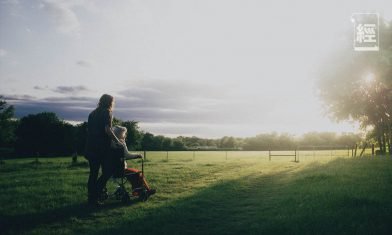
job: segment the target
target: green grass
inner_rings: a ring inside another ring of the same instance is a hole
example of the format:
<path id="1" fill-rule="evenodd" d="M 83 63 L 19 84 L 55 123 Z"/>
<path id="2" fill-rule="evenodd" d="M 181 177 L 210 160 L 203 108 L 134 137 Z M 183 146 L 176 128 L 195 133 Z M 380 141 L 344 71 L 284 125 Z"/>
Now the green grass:
<path id="1" fill-rule="evenodd" d="M 93 209 L 86 206 L 86 183 L 88 175 L 88 168 L 86 162 L 80 159 L 78 165 L 71 165 L 71 158 L 40 158 L 38 162 L 33 159 L 6 160 L 0 166 L 0 226 L 2 234 L 176 234 L 391 234 L 392 227 L 392 158 L 349 158 L 343 153 L 312 154 L 312 152 L 300 154 L 300 162 L 293 162 L 293 157 L 274 157 L 269 161 L 267 152 L 228 152 L 227 161 L 225 152 L 195 152 L 169 152 L 168 160 L 166 152 L 148 152 L 145 173 L 150 183 L 158 192 L 145 203 L 135 201 L 128 206 L 114 200 L 108 200 L 103 208 Z M 140 168 L 140 161 L 129 161 L 128 163 Z M 109 181 L 109 188 L 114 188 L 114 184 Z"/>

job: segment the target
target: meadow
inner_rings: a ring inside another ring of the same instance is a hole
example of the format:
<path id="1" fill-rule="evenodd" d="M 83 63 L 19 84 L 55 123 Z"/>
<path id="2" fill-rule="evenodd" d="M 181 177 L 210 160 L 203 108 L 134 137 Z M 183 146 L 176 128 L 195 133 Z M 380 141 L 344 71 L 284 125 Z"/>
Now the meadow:
<path id="1" fill-rule="evenodd" d="M 292 156 L 274 156 L 269 160 L 268 152 L 148 152 L 145 164 L 145 173 L 149 182 L 158 191 L 147 202 L 133 201 L 127 205 L 112 199 L 107 201 L 102 208 L 91 208 L 86 205 L 86 183 L 89 171 L 87 162 L 80 156 L 76 164 L 71 164 L 71 157 L 57 158 L 45 158 L 13 159 L 3 160 L 0 165 L 0 230 L 2 234 L 392 234 L 392 159 L 388 157 L 350 157 L 347 149 L 334 151 L 304 151 L 299 153 L 299 162 L 295 162 Z M 140 159 L 127 164 L 140 168 Z M 109 190 L 116 185 L 112 182 L 108 182 Z"/>

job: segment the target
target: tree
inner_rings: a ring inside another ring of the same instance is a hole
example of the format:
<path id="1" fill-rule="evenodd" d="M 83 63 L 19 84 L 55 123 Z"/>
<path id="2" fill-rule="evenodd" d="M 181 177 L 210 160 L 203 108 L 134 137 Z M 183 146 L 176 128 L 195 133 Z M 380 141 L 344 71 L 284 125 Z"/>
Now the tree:
<path id="1" fill-rule="evenodd" d="M 0 96 L 0 147 L 12 147 L 15 141 L 15 134 L 14 136 L 15 129 L 17 125 L 17 121 L 13 120 L 12 119 L 14 115 L 14 107 L 11 105 L 7 105 L 6 101 L 2 99 L 2 96 Z"/>
<path id="2" fill-rule="evenodd" d="M 182 139 L 180 138 L 175 138 L 173 141 L 173 150 L 185 150 L 186 148 L 185 144 L 184 144 Z"/>
<path id="3" fill-rule="evenodd" d="M 282 134 L 278 135 L 278 134 L 274 132 L 275 133 L 260 134 L 254 137 L 247 138 L 244 140 L 244 144 L 243 148 L 246 150 L 291 150 L 295 149 L 296 145 L 296 143 L 292 136 L 291 136 L 287 134 Z"/>
<path id="4" fill-rule="evenodd" d="M 75 144 L 76 152 L 80 154 L 84 154 L 85 153 L 85 149 L 87 136 L 87 122 L 83 122 L 83 123 L 76 125 L 75 138 Z"/>
<path id="5" fill-rule="evenodd" d="M 142 135 L 139 129 L 138 122 L 134 121 L 125 121 L 121 123 L 121 125 L 127 128 L 127 137 L 126 142 L 129 150 L 136 150 L 141 148 L 141 139 Z"/>
<path id="6" fill-rule="evenodd" d="M 308 132 L 310 133 L 305 133 L 302 137 L 301 142 L 301 146 L 331 146 L 336 145 L 336 140 L 337 136 L 336 133 L 332 132 Z"/>
<path id="7" fill-rule="evenodd" d="M 155 146 L 154 139 L 154 135 L 148 132 L 146 133 L 145 133 L 143 137 L 141 142 L 141 146 L 143 150 L 155 150 L 156 145 L 155 147 L 154 144 Z"/>
<path id="8" fill-rule="evenodd" d="M 17 140 L 15 148 L 17 154 L 26 156 L 28 155 L 53 156 L 66 155 L 71 154 L 75 150 L 73 126 L 65 123 L 58 118 L 55 113 L 43 112 L 44 113 L 32 114 L 22 118 L 16 132 Z"/>
<path id="9" fill-rule="evenodd" d="M 235 148 L 236 141 L 233 137 L 223 136 L 225 137 L 221 138 L 220 143 L 220 147 L 223 148 L 231 148 L 231 149 Z"/>
<path id="10" fill-rule="evenodd" d="M 358 52 L 353 50 L 351 41 L 342 47 L 340 51 L 331 57 L 329 62 L 322 68 L 318 84 L 320 96 L 326 105 L 327 112 L 336 120 L 355 120 L 360 122 L 362 128 L 366 130 L 370 128 L 374 130 L 374 136 L 380 148 L 381 152 L 385 153 L 387 148 L 391 151 L 392 129 L 392 41 L 392 20 L 389 24 L 384 20 L 380 18 L 380 51 L 376 52 Z"/>
<path id="11" fill-rule="evenodd" d="M 362 140 L 361 136 L 358 134 L 348 133 L 344 133 L 336 138 L 339 138 L 337 139 L 336 144 L 342 146 L 354 146 L 354 145 Z"/>
<path id="12" fill-rule="evenodd" d="M 171 138 L 165 137 L 162 142 L 162 150 L 167 150 L 165 151 L 171 150 L 173 146 L 172 147 L 172 142 Z"/>

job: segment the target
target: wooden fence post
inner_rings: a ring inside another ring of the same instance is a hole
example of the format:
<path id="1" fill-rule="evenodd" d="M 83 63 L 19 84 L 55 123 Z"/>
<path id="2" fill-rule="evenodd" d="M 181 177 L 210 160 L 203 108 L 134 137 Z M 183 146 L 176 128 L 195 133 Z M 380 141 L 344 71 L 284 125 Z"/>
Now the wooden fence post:
<path id="1" fill-rule="evenodd" d="M 358 156 L 357 155 L 357 151 L 358 145 L 356 143 L 355 148 L 354 157 Z"/>
<path id="2" fill-rule="evenodd" d="M 374 147 L 375 147 L 373 143 L 372 145 L 372 157 L 374 157 Z"/>
<path id="3" fill-rule="evenodd" d="M 295 162 L 297 162 L 297 160 L 299 163 L 299 154 L 298 156 L 298 160 L 297 159 L 297 150 L 295 148 Z"/>

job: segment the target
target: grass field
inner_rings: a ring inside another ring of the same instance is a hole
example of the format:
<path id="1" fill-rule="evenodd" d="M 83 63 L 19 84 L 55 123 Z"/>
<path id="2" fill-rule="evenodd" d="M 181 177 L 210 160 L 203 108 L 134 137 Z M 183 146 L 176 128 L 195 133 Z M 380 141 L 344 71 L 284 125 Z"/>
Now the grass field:
<path id="1" fill-rule="evenodd" d="M 79 158 L 78 164 L 71 165 L 71 158 L 40 158 L 38 162 L 33 159 L 23 159 L 5 160 L 0 166 L 0 225 L 2 234 L 255 234 L 392 234 L 392 159 L 388 157 L 369 158 L 371 157 L 355 158 L 347 157 L 347 151 L 338 152 L 300 152 L 300 162 L 294 162 L 294 157 L 274 157 L 269 161 L 267 152 L 227 152 L 177 152 L 148 152 L 145 173 L 151 185 L 157 189 L 157 194 L 152 197 L 146 203 L 135 201 L 127 206 L 116 200 L 108 200 L 104 207 L 97 209 L 89 208 L 86 204 L 86 183 L 88 175 L 88 166 L 86 160 Z M 134 166 L 140 167 L 140 162 L 128 161 Z M 109 181 L 109 188 L 114 187 L 113 183 Z"/>

